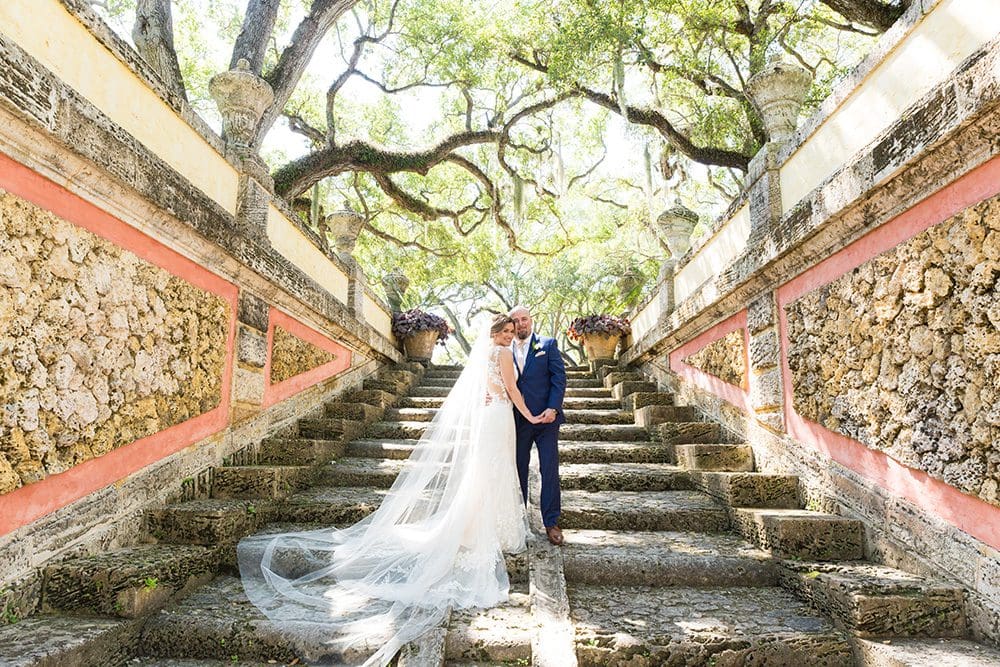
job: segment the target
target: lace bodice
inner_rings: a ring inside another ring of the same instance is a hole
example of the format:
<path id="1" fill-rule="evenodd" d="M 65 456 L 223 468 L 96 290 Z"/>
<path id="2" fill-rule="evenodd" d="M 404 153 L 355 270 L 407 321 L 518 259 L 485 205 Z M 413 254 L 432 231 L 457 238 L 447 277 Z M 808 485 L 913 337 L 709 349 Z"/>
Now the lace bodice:
<path id="1" fill-rule="evenodd" d="M 506 348 L 495 345 L 490 352 L 487 364 L 486 389 L 485 405 L 512 405 L 507 393 L 501 373 L 499 360 L 501 352 Z"/>

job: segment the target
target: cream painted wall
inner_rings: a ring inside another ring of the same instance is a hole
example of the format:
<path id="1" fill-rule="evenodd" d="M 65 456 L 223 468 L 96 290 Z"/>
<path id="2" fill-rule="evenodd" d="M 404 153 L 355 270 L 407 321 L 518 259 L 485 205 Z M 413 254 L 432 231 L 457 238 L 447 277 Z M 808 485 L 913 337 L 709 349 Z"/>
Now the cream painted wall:
<path id="1" fill-rule="evenodd" d="M 708 280 L 742 253 L 746 247 L 750 232 L 750 223 L 749 206 L 744 204 L 715 234 L 675 276 L 675 302 L 679 303 L 689 296 Z"/>
<path id="2" fill-rule="evenodd" d="M 632 340 L 635 341 L 639 340 L 655 327 L 662 312 L 662 305 L 660 300 L 654 296 L 631 320 Z"/>
<path id="3" fill-rule="evenodd" d="M 347 304 L 349 278 L 342 270 L 331 262 L 282 212 L 272 205 L 269 205 L 267 221 L 267 233 L 269 241 L 274 249 L 299 268 L 335 297 L 343 303 Z"/>
<path id="4" fill-rule="evenodd" d="M 900 117 L 903 112 L 944 79 L 967 57 L 1000 33 L 1000 0 L 944 0 L 919 23 L 865 80 L 806 140 L 781 168 L 782 210 L 789 210 Z"/>
<path id="5" fill-rule="evenodd" d="M 388 339 L 393 341 L 393 336 L 391 332 L 391 315 L 382 308 L 380 304 L 372 299 L 366 294 L 364 298 L 363 306 L 363 312 L 366 322 L 378 332 Z"/>
<path id="6" fill-rule="evenodd" d="M 238 173 L 223 157 L 108 50 L 73 16 L 56 0 L 5 0 L 0 3 L 0 31 L 75 90 L 230 213 L 235 215 L 238 187 Z"/>

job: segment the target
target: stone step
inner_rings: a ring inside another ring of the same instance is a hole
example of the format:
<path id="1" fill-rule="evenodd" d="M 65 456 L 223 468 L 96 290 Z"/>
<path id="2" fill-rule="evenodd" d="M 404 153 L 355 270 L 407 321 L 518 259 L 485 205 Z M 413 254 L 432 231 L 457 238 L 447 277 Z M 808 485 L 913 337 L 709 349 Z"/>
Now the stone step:
<path id="1" fill-rule="evenodd" d="M 216 549 L 191 545 L 141 545 L 95 555 L 78 557 L 45 567 L 42 602 L 44 610 L 71 610 L 130 618 L 145 615 L 161 607 L 172 599 L 211 579 L 215 574 L 218 563 Z"/>
<path id="2" fill-rule="evenodd" d="M 406 461 L 388 458 L 384 459 L 348 457 L 326 466 L 321 470 L 318 482 L 330 486 L 357 487 L 390 488 Z"/>
<path id="3" fill-rule="evenodd" d="M 631 394 L 638 392 L 657 392 L 658 390 L 656 383 L 640 380 L 618 382 L 610 389 L 612 397 L 621 400 Z"/>
<path id="4" fill-rule="evenodd" d="M 275 661 L 261 662 L 257 661 L 249 662 L 237 659 L 219 660 L 156 658 L 143 657 L 131 659 L 128 663 L 128 667 L 274 667 L 288 664 Z"/>
<path id="5" fill-rule="evenodd" d="M 407 459 L 417 442 L 411 439 L 392 439 L 383 438 L 379 439 L 359 439 L 347 444 L 346 456 L 357 458 L 388 459 Z"/>
<path id="6" fill-rule="evenodd" d="M 339 397 L 340 401 L 345 402 L 365 403 L 376 407 L 383 408 L 393 405 L 397 398 L 396 394 L 380 390 L 367 390 L 366 389 L 349 391 Z"/>
<path id="7" fill-rule="evenodd" d="M 693 444 L 678 444 L 674 447 L 676 459 L 679 466 L 688 470 L 716 471 L 725 472 L 750 472 L 754 470 L 753 451 L 749 445 L 737 444 L 701 443 Z"/>
<path id="8" fill-rule="evenodd" d="M 688 471 L 696 487 L 732 507 L 796 509 L 801 506 L 798 491 L 798 477 L 794 475 L 732 472 Z"/>
<path id="9" fill-rule="evenodd" d="M 659 532 L 623 532 L 596 530 L 573 530 L 565 532 L 565 541 L 562 551 L 564 573 L 568 582 L 599 584 L 626 584 L 660 586 L 719 587 L 742 586 L 773 586 L 777 584 L 776 567 L 771 556 L 735 535 L 723 533 Z M 664 591 L 663 596 L 668 599 L 670 591 Z"/>
<path id="10" fill-rule="evenodd" d="M 354 421 L 369 422 L 375 421 L 379 419 L 384 411 L 384 407 L 363 402 L 330 401 L 324 405 L 324 416 L 328 418 L 340 418 Z"/>
<path id="11" fill-rule="evenodd" d="M 604 424 L 578 424 L 566 423 L 560 427 L 560 439 L 582 441 L 649 441 L 649 435 L 645 429 L 634 425 Z"/>
<path id="12" fill-rule="evenodd" d="M 671 451 L 658 443 L 644 442 L 611 442 L 589 441 L 571 441 L 560 439 L 559 446 L 560 464 L 589 463 L 611 463 L 616 462 L 627 463 L 634 462 L 667 463 L 671 460 Z"/>
<path id="13" fill-rule="evenodd" d="M 579 666 L 640 664 L 645 665 L 776 665 L 842 666 L 853 664 L 849 642 L 831 623 L 787 592 L 775 587 L 705 588 L 662 588 L 642 586 L 606 586 L 587 584 L 568 584 L 572 620 L 576 627 L 575 643 Z"/>
<path id="14" fill-rule="evenodd" d="M 419 398 L 430 397 L 446 397 L 450 391 L 450 387 L 422 386 L 413 387 L 408 394 L 409 397 Z"/>
<path id="15" fill-rule="evenodd" d="M 137 621 L 100 617 L 49 615 L 36 615 L 19 621 L 15 624 L 0 625 L 0 665 L 7 667 L 68 667 L 83 666 L 122 667 L 135 654 L 139 629 Z"/>
<path id="16" fill-rule="evenodd" d="M 856 641 L 857 653 L 862 664 L 868 667 L 995 667 L 1000 664 L 1000 650 L 968 640 L 950 639 L 949 640 L 900 638 L 889 641 L 877 641 L 860 639 Z"/>
<path id="17" fill-rule="evenodd" d="M 769 550 L 777 556 L 822 561 L 842 561 L 859 560 L 864 557 L 863 540 L 863 524 L 859 521 L 838 516 L 797 509 L 774 509 L 738 508 L 733 513 L 735 526 L 742 535 L 764 549 Z"/>
<path id="18" fill-rule="evenodd" d="M 526 580 L 522 585 L 512 587 L 509 601 L 491 609 L 465 609 L 453 610 L 445 641 L 445 658 L 451 661 L 465 661 L 461 664 L 505 663 L 526 664 L 530 663 L 532 634 L 538 629 L 538 622 L 532 619 Z"/>
<path id="19" fill-rule="evenodd" d="M 301 438 L 310 439 L 340 441 L 346 442 L 363 434 L 368 425 L 362 422 L 337 418 L 310 418 L 298 420 L 298 434 Z"/>
<path id="20" fill-rule="evenodd" d="M 729 519 L 724 508 L 714 500 L 701 492 L 685 490 L 653 492 L 592 492 L 577 490 L 568 490 L 562 493 L 562 515 L 559 521 L 561 528 L 570 529 L 721 532 L 729 529 Z"/>
<path id="21" fill-rule="evenodd" d="M 267 502 L 253 502 L 242 500 L 201 499 L 174 504 L 147 512 L 148 532 L 159 541 L 164 542 L 210 546 L 225 544 L 234 544 L 247 535 L 251 534 L 271 518 L 273 506 Z"/>
<path id="22" fill-rule="evenodd" d="M 610 391 L 604 388 L 589 388 L 567 387 L 564 397 L 569 398 L 613 398 Z"/>
<path id="23" fill-rule="evenodd" d="M 642 373 L 635 371 L 625 371 L 612 367 L 604 367 L 598 372 L 603 386 L 609 389 L 622 382 L 629 381 L 645 381 L 646 379 Z"/>
<path id="24" fill-rule="evenodd" d="M 782 585 L 830 616 L 851 632 L 861 637 L 911 637 L 960 638 L 966 636 L 967 631 L 962 588 L 904 572 L 893 568 L 865 562 L 824 563 L 818 562 L 784 561 L 777 571 Z"/>
<path id="25" fill-rule="evenodd" d="M 652 491 L 689 490 L 694 488 L 692 483 L 686 472 L 673 465 L 661 463 L 617 463 L 561 463 L 559 471 L 561 487 L 564 490 L 576 489 L 590 491 Z"/>
<path id="26" fill-rule="evenodd" d="M 291 465 L 306 465 L 321 464 L 343 457 L 347 445 L 342 438 L 330 440 L 273 436 L 262 441 L 259 452 L 259 463 L 264 464 Z"/>
<path id="27" fill-rule="evenodd" d="M 288 497 L 276 505 L 272 516 L 274 521 L 286 521 L 300 523 L 317 523 L 327 525 L 349 525 L 359 521 L 372 512 L 379 506 L 386 493 L 385 489 L 375 489 L 368 487 L 352 487 L 316 486 Z"/>
<path id="28" fill-rule="evenodd" d="M 644 407 L 655 405 L 674 405 L 674 397 L 672 393 L 657 391 L 641 391 L 629 394 L 623 398 L 617 399 L 624 410 L 636 411 Z"/>
<path id="29" fill-rule="evenodd" d="M 431 367 L 423 375 L 424 378 L 450 378 L 455 379 L 460 375 L 461 371 L 459 368 L 445 369 L 438 367 Z M 596 377 L 590 370 L 584 367 L 566 367 L 566 373 L 567 379 L 582 378 L 587 380 Z"/>
<path id="30" fill-rule="evenodd" d="M 600 380 L 590 377 L 567 376 L 567 388 L 603 388 L 604 386 Z M 449 388 L 453 387 L 458 377 L 432 377 L 425 376 L 420 382 L 418 387 L 445 387 Z"/>
<path id="31" fill-rule="evenodd" d="M 633 419 L 631 414 L 616 408 L 603 410 L 595 409 L 576 410 L 572 409 L 565 409 L 564 414 L 568 423 L 589 424 L 633 424 Z M 437 413 L 437 408 L 419 407 L 401 407 L 385 411 L 383 421 L 431 421 Z"/>
<path id="32" fill-rule="evenodd" d="M 564 410 L 617 410 L 621 409 L 620 401 L 610 398 L 579 398 L 565 397 L 563 404 Z M 421 408 L 436 409 L 442 405 L 444 398 L 436 396 L 408 396 L 398 399 L 397 408 Z"/>
<path id="33" fill-rule="evenodd" d="M 310 466 L 291 466 L 260 465 L 256 466 L 224 466 L 214 468 L 212 482 L 212 497 L 216 499 L 276 499 L 284 497 L 297 490 L 309 485 L 316 477 L 316 470 Z"/>
<path id="34" fill-rule="evenodd" d="M 720 443 L 722 430 L 718 423 L 706 421 L 693 421 L 691 422 L 669 422 L 657 425 L 652 430 L 652 439 L 664 445 L 675 446 L 680 444 L 703 443 Z"/>
<path id="35" fill-rule="evenodd" d="M 363 382 L 362 387 L 365 390 L 375 390 L 398 396 L 407 392 L 410 388 L 409 386 L 392 380 L 383 380 L 375 378 L 368 378 Z"/>
<path id="36" fill-rule="evenodd" d="M 662 423 L 671 422 L 691 422 L 700 420 L 696 410 L 693 406 L 652 405 L 643 407 L 633 413 L 633 420 L 636 425 L 651 429 Z"/>

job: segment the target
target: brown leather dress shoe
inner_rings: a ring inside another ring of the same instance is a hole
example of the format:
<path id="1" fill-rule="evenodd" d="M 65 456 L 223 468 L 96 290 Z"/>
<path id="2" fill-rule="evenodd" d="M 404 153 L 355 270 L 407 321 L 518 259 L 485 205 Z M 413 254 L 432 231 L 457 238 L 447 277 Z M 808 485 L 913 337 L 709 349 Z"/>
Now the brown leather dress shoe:
<path id="1" fill-rule="evenodd" d="M 561 529 L 557 526 L 546 527 L 546 534 L 549 542 L 556 546 L 561 546 L 564 540 Z"/>

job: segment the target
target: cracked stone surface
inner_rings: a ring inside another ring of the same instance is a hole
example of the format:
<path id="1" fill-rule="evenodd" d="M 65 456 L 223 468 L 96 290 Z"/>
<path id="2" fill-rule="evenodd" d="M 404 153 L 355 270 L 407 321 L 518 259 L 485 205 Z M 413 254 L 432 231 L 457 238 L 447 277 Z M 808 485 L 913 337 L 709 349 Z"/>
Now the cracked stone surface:
<path id="1" fill-rule="evenodd" d="M 620 463 L 637 462 L 666 463 L 671 460 L 671 450 L 657 443 L 645 442 L 630 442 L 568 441 L 561 439 L 559 443 L 560 464 L 587 463 Z M 561 474 L 565 467 L 561 464 Z"/>
<path id="2" fill-rule="evenodd" d="M 870 641 L 862 640 L 858 642 L 859 652 L 869 667 L 995 667 L 1000 664 L 1000 650 L 988 647 L 965 640 L 907 639 L 895 639 L 890 641 Z"/>
<path id="3" fill-rule="evenodd" d="M 849 645 L 832 624 L 789 593 L 775 587 L 708 589 L 678 587 L 666 589 L 640 586 L 603 586 L 571 584 L 569 590 L 572 618 L 576 626 L 577 655 L 581 666 L 600 665 L 775 665 L 846 666 L 852 664 Z"/>
<path id="4" fill-rule="evenodd" d="M 356 522 L 373 512 L 380 504 L 386 493 L 384 489 L 359 488 L 355 487 L 329 487 L 321 486 L 308 489 L 284 499 L 276 508 L 275 518 L 288 521 L 324 523 L 330 525 Z"/>
<path id="5" fill-rule="evenodd" d="M 325 466 L 321 474 L 321 479 L 327 484 L 351 487 L 357 487 L 368 486 L 382 488 L 390 487 L 406 463 L 406 459 L 345 458 Z"/>
<path id="6" fill-rule="evenodd" d="M 470 609 L 453 611 L 446 639 L 446 657 L 451 660 L 463 660 L 477 662 L 506 662 L 531 659 L 531 637 L 537 626 L 530 613 L 530 605 L 526 582 L 513 590 L 507 603 L 491 609 Z"/>
<path id="7" fill-rule="evenodd" d="M 107 618 L 91 618 L 80 616 L 32 616 L 13 625 L 0 626 L 0 659 L 5 667 L 65 667 L 69 665 L 98 665 L 112 667 L 122 666 L 135 650 L 137 630 L 133 622 Z"/>
<path id="8" fill-rule="evenodd" d="M 563 511 L 560 525 L 566 528 L 621 530 L 685 530 L 715 532 L 726 530 L 729 526 L 729 519 L 723 507 L 705 494 L 695 491 L 629 492 L 593 492 L 569 490 L 562 493 L 562 505 Z"/>
<path id="9" fill-rule="evenodd" d="M 559 471 L 562 490 L 577 489 L 592 491 L 662 491 L 694 488 L 686 472 L 673 465 L 661 463 L 562 463 Z"/>

